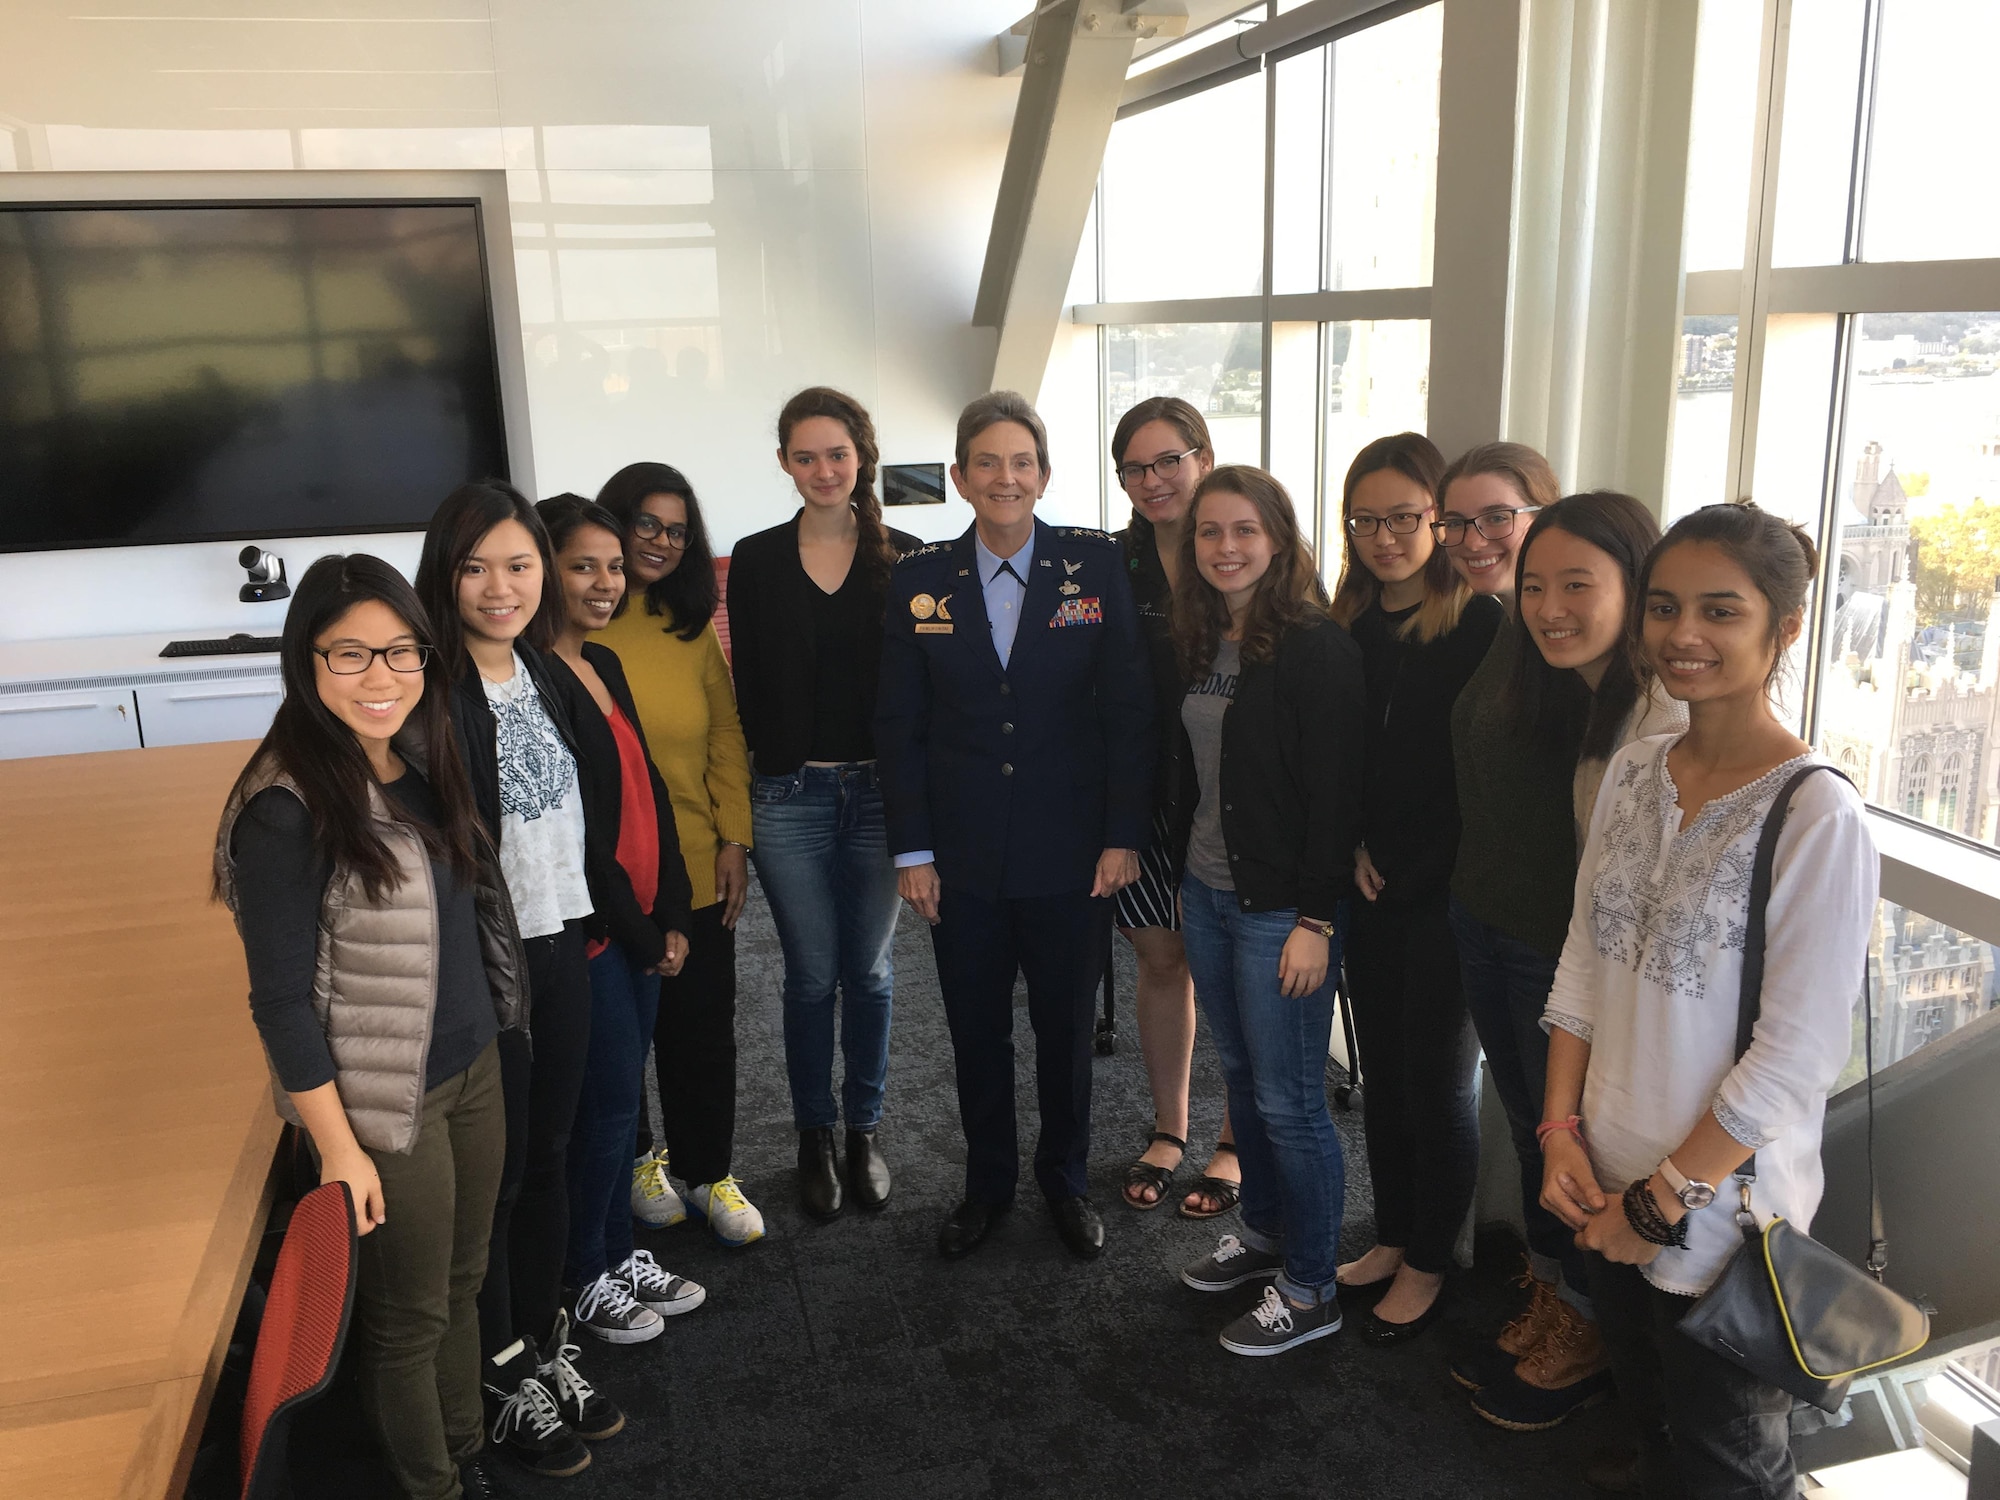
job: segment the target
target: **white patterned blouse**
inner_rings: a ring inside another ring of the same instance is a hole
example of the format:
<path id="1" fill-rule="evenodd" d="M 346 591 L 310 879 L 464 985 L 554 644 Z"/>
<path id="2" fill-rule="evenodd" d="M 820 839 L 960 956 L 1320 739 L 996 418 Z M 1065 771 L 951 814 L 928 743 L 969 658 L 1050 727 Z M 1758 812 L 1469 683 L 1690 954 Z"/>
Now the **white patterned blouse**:
<path id="1" fill-rule="evenodd" d="M 523 939 L 557 934 L 567 921 L 588 916 L 592 909 L 585 871 L 585 825 L 576 761 L 549 715 L 518 651 L 513 657 L 514 675 L 504 684 L 481 678 L 487 700 L 495 718 L 501 816 L 500 863 Z"/>
<path id="2" fill-rule="evenodd" d="M 1826 1097 L 1849 1055 L 1878 883 L 1877 856 L 1856 791 L 1836 774 L 1813 775 L 1796 791 L 1777 849 L 1767 916 L 1766 966 L 1760 1015 L 1750 1048 L 1738 1062 L 1733 1055 L 1752 862 L 1769 804 L 1793 773 L 1820 758 L 1800 755 L 1732 794 L 1707 802 L 1685 826 L 1666 756 L 1679 734 L 1637 740 L 1613 755 L 1594 808 L 1577 882 L 1572 922 L 1542 1023 L 1592 1043 L 1581 1111 L 1586 1142 L 1601 1188 L 1611 1196 L 1654 1171 L 1708 1110 L 1733 1138 L 1758 1152 L 1753 1204 L 1761 1223 L 1776 1215 L 1808 1230 L 1824 1188 L 1819 1152 Z M 1690 1296 L 1706 1291 L 1741 1242 L 1733 1220 L 1738 1196 L 1730 1179 L 1711 1206 L 1693 1214 L 1687 1247 L 1664 1250 L 1644 1271 L 1655 1287 Z"/>

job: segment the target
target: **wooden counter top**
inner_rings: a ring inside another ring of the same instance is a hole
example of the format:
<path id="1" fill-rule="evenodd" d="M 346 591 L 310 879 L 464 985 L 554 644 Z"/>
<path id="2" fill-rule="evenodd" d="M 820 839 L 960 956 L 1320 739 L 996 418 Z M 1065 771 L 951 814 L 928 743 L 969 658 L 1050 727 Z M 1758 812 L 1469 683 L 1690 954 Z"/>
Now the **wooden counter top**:
<path id="1" fill-rule="evenodd" d="M 0 762 L 0 1154 L 0 1317 L 10 1356 L 0 1371 L 0 1494 L 46 1500 L 133 1500 L 179 1494 L 262 1228 L 270 1164 L 279 1132 L 261 1048 L 249 1017 L 243 953 L 227 911 L 207 896 L 212 843 L 224 794 L 254 746 L 237 742 Z"/>

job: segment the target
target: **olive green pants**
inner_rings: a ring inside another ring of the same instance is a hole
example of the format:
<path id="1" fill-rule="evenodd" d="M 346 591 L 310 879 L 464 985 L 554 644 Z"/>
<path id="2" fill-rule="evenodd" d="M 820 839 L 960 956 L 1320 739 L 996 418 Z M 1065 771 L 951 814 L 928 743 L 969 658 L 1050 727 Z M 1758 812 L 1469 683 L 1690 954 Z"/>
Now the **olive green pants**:
<path id="1" fill-rule="evenodd" d="M 361 1239 L 352 1350 L 363 1408 L 404 1493 L 414 1500 L 461 1500 L 457 1464 L 479 1452 L 484 1439 L 476 1297 L 483 1280 L 505 1145 L 504 1109 L 496 1045 L 489 1044 L 472 1066 L 426 1093 L 418 1136 L 409 1154 L 369 1150 L 382 1184 L 385 1222 Z"/>

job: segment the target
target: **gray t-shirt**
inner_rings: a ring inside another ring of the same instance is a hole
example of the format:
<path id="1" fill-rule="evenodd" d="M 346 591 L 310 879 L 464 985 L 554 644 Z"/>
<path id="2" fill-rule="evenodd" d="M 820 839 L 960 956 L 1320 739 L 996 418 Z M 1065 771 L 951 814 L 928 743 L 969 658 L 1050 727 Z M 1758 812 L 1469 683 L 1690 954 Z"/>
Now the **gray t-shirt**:
<path id="1" fill-rule="evenodd" d="M 1189 839 L 1186 862 L 1189 873 L 1213 890 L 1235 890 L 1220 820 L 1220 764 L 1223 723 L 1236 689 L 1240 665 L 1240 642 L 1220 640 L 1209 673 L 1188 688 L 1182 704 L 1182 720 L 1190 740 L 1199 786 L 1199 797 Z"/>

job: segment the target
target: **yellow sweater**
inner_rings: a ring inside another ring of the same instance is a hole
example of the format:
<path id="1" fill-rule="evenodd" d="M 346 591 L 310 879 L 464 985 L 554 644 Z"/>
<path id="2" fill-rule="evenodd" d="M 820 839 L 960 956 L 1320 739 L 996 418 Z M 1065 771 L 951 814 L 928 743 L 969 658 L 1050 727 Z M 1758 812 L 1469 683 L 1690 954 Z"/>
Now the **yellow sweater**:
<path id="1" fill-rule="evenodd" d="M 692 643 L 678 638 L 660 617 L 646 613 L 643 598 L 635 598 L 622 615 L 593 638 L 617 652 L 628 679 L 650 752 L 668 787 L 695 909 L 716 903 L 715 859 L 723 842 L 751 844 L 750 769 L 745 739 L 738 719 L 729 670 L 712 622 Z"/>

